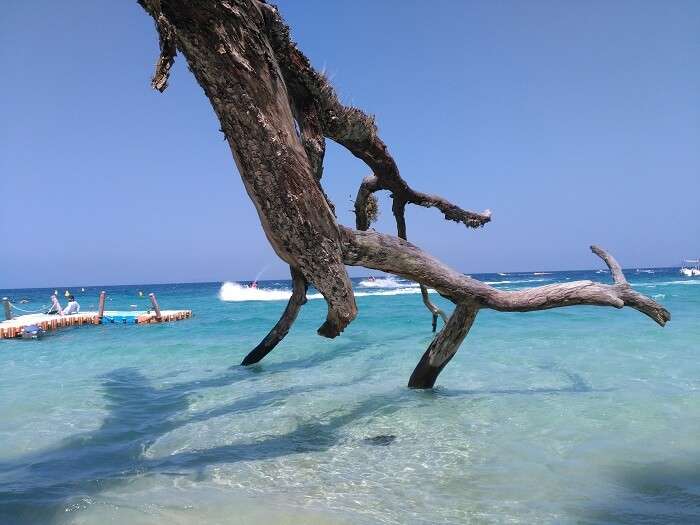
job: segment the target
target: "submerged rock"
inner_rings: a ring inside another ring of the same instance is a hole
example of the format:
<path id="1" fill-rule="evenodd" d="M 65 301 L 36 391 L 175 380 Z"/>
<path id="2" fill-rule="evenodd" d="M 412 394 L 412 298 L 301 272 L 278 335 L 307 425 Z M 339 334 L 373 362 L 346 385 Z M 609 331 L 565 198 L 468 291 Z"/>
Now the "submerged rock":
<path id="1" fill-rule="evenodd" d="M 370 445 L 377 446 L 387 446 L 391 444 L 391 443 L 395 441 L 396 437 L 395 435 L 376 435 L 378 436 L 368 437 L 363 439 L 363 443 Z"/>

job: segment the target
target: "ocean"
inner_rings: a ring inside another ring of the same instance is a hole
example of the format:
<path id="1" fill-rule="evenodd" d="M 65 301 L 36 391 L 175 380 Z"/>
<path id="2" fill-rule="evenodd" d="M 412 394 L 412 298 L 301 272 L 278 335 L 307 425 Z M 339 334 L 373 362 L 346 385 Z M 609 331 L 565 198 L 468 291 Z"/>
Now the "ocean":
<path id="1" fill-rule="evenodd" d="M 96 308 L 99 290 L 108 290 L 108 309 L 143 308 L 149 292 L 156 292 L 162 308 L 191 308 L 194 319 L 159 325 L 109 325 L 68 328 L 36 341 L 0 340 L 0 522 L 4 524 L 263 524 L 700 523 L 700 278 L 683 278 L 676 269 L 625 270 L 631 285 L 669 308 L 673 318 L 664 329 L 631 308 L 574 307 L 533 313 L 480 312 L 466 341 L 430 391 L 408 390 L 408 377 L 432 338 L 431 319 L 414 284 L 392 278 L 354 279 L 360 315 L 339 338 L 327 341 L 314 333 L 325 317 L 325 304 L 314 291 L 287 338 L 259 365 L 242 369 L 238 364 L 276 322 L 289 297 L 290 281 L 265 281 L 254 291 L 235 283 L 142 285 L 71 288 L 84 310 Z M 583 278 L 609 282 L 610 274 L 591 271 L 473 275 L 506 290 Z M 29 310 L 47 303 L 53 289 L 0 290 Z M 450 304 L 434 293 L 433 300 L 449 310 Z"/>

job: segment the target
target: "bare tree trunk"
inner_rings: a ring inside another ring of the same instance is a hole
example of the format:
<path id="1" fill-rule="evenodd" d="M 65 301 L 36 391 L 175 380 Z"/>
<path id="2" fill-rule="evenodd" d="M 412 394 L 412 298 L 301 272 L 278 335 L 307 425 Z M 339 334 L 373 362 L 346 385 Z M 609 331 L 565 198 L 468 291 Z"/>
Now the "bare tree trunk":
<path id="1" fill-rule="evenodd" d="M 510 292 L 499 290 L 455 271 L 406 241 L 405 206 L 410 204 L 439 209 L 446 219 L 477 229 L 492 220 L 490 210 L 479 213 L 462 209 L 442 197 L 415 191 L 401 176 L 395 162 L 379 135 L 374 119 L 357 108 L 342 105 L 326 78 L 317 72 L 293 42 L 276 8 L 260 0 L 137 0 L 154 19 L 160 40 L 160 53 L 152 86 L 163 92 L 177 50 L 181 52 L 214 108 L 246 189 L 255 206 L 267 238 L 277 254 L 293 268 L 294 291 L 285 312 L 270 333 L 242 362 L 248 364 L 259 361 L 285 336 L 305 299 L 307 282 L 313 284 L 325 298 L 329 312 L 317 333 L 335 338 L 355 317 L 358 309 L 344 264 L 364 266 L 419 282 L 425 303 L 435 317 L 442 312 L 427 297 L 427 285 L 457 305 L 454 312 L 431 344 L 411 378 L 410 387 L 430 388 L 466 335 L 479 309 L 488 308 L 500 311 L 530 311 L 582 304 L 636 308 L 663 326 L 670 318 L 668 310 L 630 288 L 616 261 L 602 249 L 591 247 L 610 267 L 615 281 L 613 285 L 579 281 Z M 357 231 L 337 225 L 333 206 L 321 187 L 326 137 L 335 140 L 364 162 L 373 173 L 362 181 L 355 204 Z M 370 231 L 369 201 L 377 191 L 391 191 L 398 238 Z"/>
<path id="2" fill-rule="evenodd" d="M 338 225 L 317 180 L 318 166 L 312 166 L 296 129 L 289 93 L 267 37 L 263 12 L 265 5 L 255 1 L 218 2 L 214 1 L 191 2 L 187 0 L 142 0 L 142 4 L 156 20 L 161 36 L 165 33 L 174 34 L 177 47 L 187 58 L 190 68 L 207 95 L 219 119 L 247 191 L 256 208 L 266 235 L 277 254 L 291 266 L 297 268 L 323 295 L 328 304 L 328 316 L 318 333 L 327 337 L 336 337 L 357 315 L 354 295 L 340 254 Z M 168 61 L 161 58 L 157 69 Z"/>

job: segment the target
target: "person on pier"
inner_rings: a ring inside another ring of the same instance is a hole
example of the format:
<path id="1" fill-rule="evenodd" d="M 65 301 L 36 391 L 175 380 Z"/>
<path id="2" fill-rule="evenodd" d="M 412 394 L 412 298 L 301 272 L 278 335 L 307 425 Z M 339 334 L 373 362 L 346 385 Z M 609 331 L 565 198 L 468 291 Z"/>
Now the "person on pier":
<path id="1" fill-rule="evenodd" d="M 64 315 L 63 310 L 60 304 L 56 295 L 57 294 L 52 294 L 51 297 L 51 306 L 49 309 L 46 313 L 50 315 Z"/>
<path id="2" fill-rule="evenodd" d="M 62 312 L 62 315 L 66 315 L 77 314 L 80 310 L 80 306 L 73 295 L 68 295 L 68 303 L 66 307 Z"/>

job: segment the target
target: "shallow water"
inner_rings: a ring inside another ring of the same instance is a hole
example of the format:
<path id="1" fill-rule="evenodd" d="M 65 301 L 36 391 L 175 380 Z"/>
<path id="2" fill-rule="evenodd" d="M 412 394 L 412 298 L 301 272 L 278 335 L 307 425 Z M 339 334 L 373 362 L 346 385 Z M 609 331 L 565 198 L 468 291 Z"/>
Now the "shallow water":
<path id="1" fill-rule="evenodd" d="M 320 524 L 549 523 L 700 523 L 700 279 L 682 278 L 676 268 L 648 273 L 626 272 L 631 283 L 668 307 L 674 317 L 664 330 L 634 310 L 580 307 L 525 314 L 480 312 L 469 336 L 432 391 L 410 391 L 404 385 L 431 338 L 430 319 L 415 288 L 400 281 L 373 283 L 356 279 L 360 316 L 339 339 L 328 341 L 314 335 L 326 312 L 323 300 L 309 300 L 287 339 L 259 365 L 245 370 L 236 365 L 273 325 L 285 304 L 286 281 L 264 282 L 256 294 L 219 283 L 108 287 L 110 309 L 142 308 L 146 300 L 136 293 L 155 291 L 163 308 L 193 308 L 194 320 L 147 326 L 92 326 L 63 330 L 40 341 L 0 341 L 0 523 L 316 523 Z M 585 278 L 606 281 L 608 273 L 554 272 L 477 276 L 507 289 Z M 46 301 L 50 290 L 0 290 L 30 310 Z M 76 293 L 84 309 L 96 306 L 98 287 Z"/>

